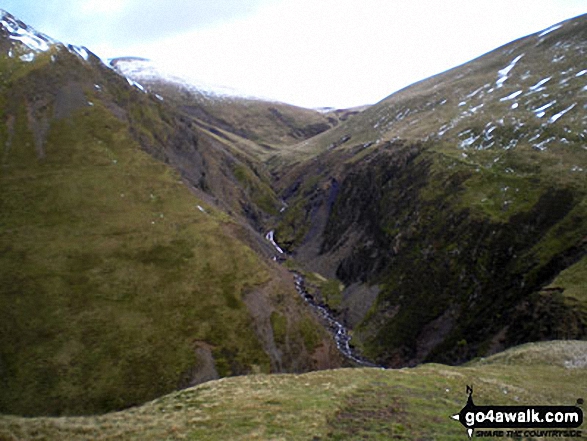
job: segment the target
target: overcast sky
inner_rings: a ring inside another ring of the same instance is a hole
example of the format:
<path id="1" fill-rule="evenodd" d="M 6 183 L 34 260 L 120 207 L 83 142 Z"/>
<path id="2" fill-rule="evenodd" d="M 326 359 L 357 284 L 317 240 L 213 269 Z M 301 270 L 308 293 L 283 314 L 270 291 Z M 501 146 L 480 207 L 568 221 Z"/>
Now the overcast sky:
<path id="1" fill-rule="evenodd" d="M 307 107 L 348 107 L 376 102 L 407 85 L 465 62 L 515 39 L 541 30 L 561 21 L 587 12 L 587 0 L 172 0 L 0 0 L 0 6 L 37 29 L 63 42 L 86 46 L 102 58 L 133 55 L 149 58 L 166 65 L 168 69 L 182 76 L 213 84 L 225 85 L 249 94 L 267 97 Z"/>

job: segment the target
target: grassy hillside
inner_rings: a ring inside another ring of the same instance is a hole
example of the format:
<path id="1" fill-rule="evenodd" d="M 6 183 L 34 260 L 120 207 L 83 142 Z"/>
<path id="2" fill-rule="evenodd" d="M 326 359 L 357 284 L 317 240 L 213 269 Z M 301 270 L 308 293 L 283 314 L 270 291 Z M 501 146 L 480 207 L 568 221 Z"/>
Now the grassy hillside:
<path id="1" fill-rule="evenodd" d="M 278 166 L 282 195 L 288 205 L 276 229 L 276 241 L 290 250 L 307 272 L 317 272 L 327 279 L 339 279 L 346 287 L 333 305 L 355 328 L 355 343 L 383 364 L 398 366 L 426 361 L 459 362 L 528 341 L 558 338 L 585 338 L 587 334 L 587 305 L 583 296 L 587 224 L 585 128 L 586 74 L 583 55 L 587 47 L 587 16 L 568 21 L 547 33 L 538 33 L 503 46 L 475 60 L 404 89 L 323 134 L 283 150 L 271 160 Z"/>
<path id="2" fill-rule="evenodd" d="M 220 146 L 201 136 L 191 124 L 93 59 L 84 60 L 59 46 L 55 46 L 27 61 L 7 55 L 0 56 L 0 143 L 2 147 L 0 166 L 0 412 L 28 415 L 89 414 L 124 408 L 215 377 L 261 372 L 303 371 L 322 366 L 337 366 L 338 360 L 325 333 L 303 307 L 287 273 L 251 249 L 258 248 L 254 233 L 213 204 L 215 197 L 224 197 L 222 207 L 253 206 L 231 171 L 241 164 Z M 256 175 L 243 168 L 253 183 Z"/>
<path id="3" fill-rule="evenodd" d="M 464 428 L 449 416 L 459 412 L 466 402 L 465 385 L 473 385 L 475 404 L 480 405 L 575 405 L 584 392 L 581 387 L 587 380 L 587 342 L 567 341 L 525 345 L 486 359 L 478 360 L 462 367 L 452 367 L 436 364 L 423 365 L 413 369 L 387 370 L 365 368 L 322 371 L 299 375 L 258 375 L 218 380 L 166 396 L 139 407 L 116 413 L 93 417 L 41 418 L 29 419 L 0 415 L 0 440 L 68 439 L 211 440 L 344 440 L 353 439 L 378 440 L 401 439 L 407 440 L 438 439 L 465 440 L 467 436 Z"/>

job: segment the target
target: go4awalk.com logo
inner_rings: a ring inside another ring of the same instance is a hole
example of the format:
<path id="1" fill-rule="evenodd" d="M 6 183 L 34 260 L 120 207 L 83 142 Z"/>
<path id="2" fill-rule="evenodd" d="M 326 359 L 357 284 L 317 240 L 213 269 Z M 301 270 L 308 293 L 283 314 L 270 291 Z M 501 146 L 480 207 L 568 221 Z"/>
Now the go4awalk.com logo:
<path id="1" fill-rule="evenodd" d="M 582 399 L 577 400 L 577 405 L 573 406 L 478 406 L 473 403 L 473 390 L 472 386 L 467 386 L 468 402 L 459 413 L 451 416 L 465 427 L 470 439 L 475 433 L 475 437 L 553 437 L 582 438 L 582 430 L 576 430 L 583 424 L 583 411 L 578 405 L 584 403 Z"/>

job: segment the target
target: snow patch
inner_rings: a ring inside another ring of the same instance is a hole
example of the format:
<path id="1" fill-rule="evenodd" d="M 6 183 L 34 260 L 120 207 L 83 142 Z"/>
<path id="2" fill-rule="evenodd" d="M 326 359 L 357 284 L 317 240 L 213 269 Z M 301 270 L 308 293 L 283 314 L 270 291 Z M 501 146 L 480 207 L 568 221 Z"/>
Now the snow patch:
<path id="1" fill-rule="evenodd" d="M 539 38 L 544 36 L 562 27 L 563 26 L 562 24 L 558 24 L 550 27 L 543 31 L 539 34 L 538 35 Z"/>
<path id="2" fill-rule="evenodd" d="M 9 37 L 11 40 L 18 41 L 34 52 L 44 52 L 50 49 L 51 45 L 58 43 L 45 35 L 38 32 L 15 18 L 11 15 L 1 10 L 0 15 L 0 25 L 9 33 Z"/>
<path id="3" fill-rule="evenodd" d="M 539 90 L 543 90 L 546 88 L 541 88 L 541 86 L 552 79 L 552 77 L 549 77 L 541 80 L 533 86 L 532 86 L 528 89 L 532 92 L 541 91 Z"/>
<path id="4" fill-rule="evenodd" d="M 88 61 L 89 59 L 89 53 L 87 49 L 88 48 L 71 45 L 66 45 L 70 52 L 71 52 L 83 59 L 83 60 Z"/>
<path id="5" fill-rule="evenodd" d="M 483 86 L 477 89 L 465 97 L 470 98 L 472 98 L 473 97 L 483 90 L 487 85 L 485 86 Z"/>
<path id="6" fill-rule="evenodd" d="M 505 68 L 498 71 L 498 79 L 495 84 L 498 88 L 502 87 L 504 82 L 508 79 L 508 76 L 511 71 L 515 66 L 517 63 L 525 54 L 522 54 L 517 57 L 507 66 Z"/>
<path id="7" fill-rule="evenodd" d="M 28 62 L 32 62 L 35 58 L 35 53 L 33 52 L 26 54 L 20 56 L 19 58 L 21 61 Z"/>
<path id="8" fill-rule="evenodd" d="M 126 78 L 127 80 L 130 85 L 133 86 L 146 93 L 146 91 L 144 87 L 142 85 L 135 81 L 127 77 Z"/>
<path id="9" fill-rule="evenodd" d="M 533 111 L 536 115 L 538 118 L 542 118 L 545 114 L 545 110 L 546 110 L 552 106 L 556 103 L 556 100 L 554 100 L 549 103 L 544 105 L 539 108 L 538 108 Z"/>
<path id="10" fill-rule="evenodd" d="M 537 144 L 533 145 L 533 148 L 540 151 L 544 151 L 547 149 L 546 145 L 551 142 L 557 139 L 555 137 L 551 137 Z"/>
<path id="11" fill-rule="evenodd" d="M 501 102 L 511 100 L 517 97 L 523 93 L 523 92 L 524 91 L 520 90 L 500 99 Z"/>
<path id="12" fill-rule="evenodd" d="M 559 119 L 565 114 L 569 111 L 573 109 L 577 104 L 578 103 L 575 103 L 570 106 L 562 111 L 554 115 L 550 118 L 548 122 L 550 123 L 554 123 L 555 122 Z"/>

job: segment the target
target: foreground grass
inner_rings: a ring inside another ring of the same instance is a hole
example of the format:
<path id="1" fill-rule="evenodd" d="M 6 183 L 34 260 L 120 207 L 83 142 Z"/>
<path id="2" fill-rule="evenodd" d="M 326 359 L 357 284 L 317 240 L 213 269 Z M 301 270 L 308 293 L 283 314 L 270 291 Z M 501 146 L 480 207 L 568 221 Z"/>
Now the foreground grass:
<path id="1" fill-rule="evenodd" d="M 570 341 L 528 344 L 462 367 L 454 367 L 432 364 L 411 369 L 387 370 L 369 368 L 323 371 L 300 375 L 262 375 L 228 378 L 208 383 L 158 399 L 143 406 L 116 413 L 93 417 L 37 418 L 31 419 L 9 416 L 0 417 L 0 440 L 42 439 L 101 440 L 128 439 L 155 440 L 256 440 L 439 439 L 467 439 L 463 427 L 448 417 L 460 410 L 466 402 L 465 385 L 473 384 L 476 404 L 499 404 L 574 405 L 579 398 L 584 398 L 587 381 L 587 342 Z"/>

